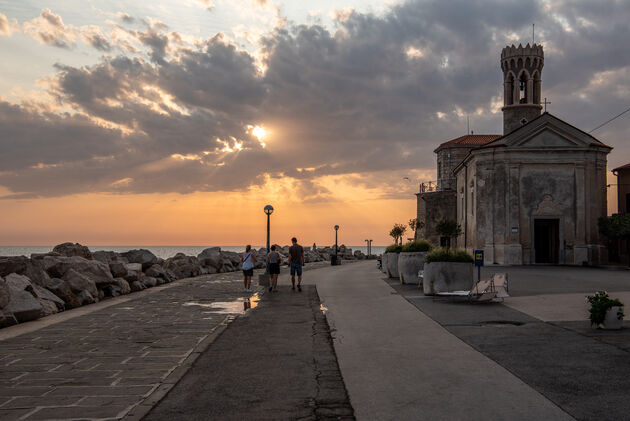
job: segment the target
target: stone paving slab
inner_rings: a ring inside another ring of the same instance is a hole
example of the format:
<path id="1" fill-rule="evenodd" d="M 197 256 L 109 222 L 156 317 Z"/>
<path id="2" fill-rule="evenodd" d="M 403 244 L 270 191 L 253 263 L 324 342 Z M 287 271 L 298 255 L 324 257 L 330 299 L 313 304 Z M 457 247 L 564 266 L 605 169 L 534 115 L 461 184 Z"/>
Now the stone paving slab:
<path id="1" fill-rule="evenodd" d="M 113 299 L 97 311 L 88 312 L 85 307 L 78 310 L 79 317 L 72 317 L 73 310 L 66 312 L 57 324 L 51 319 L 39 323 L 37 331 L 27 324 L 15 326 L 19 336 L 12 335 L 12 328 L 4 329 L 0 338 L 0 420 L 55 420 L 59 419 L 110 420 L 121 419 L 142 404 L 150 408 L 180 379 L 199 355 L 234 318 L 243 313 L 256 297 L 243 291 L 241 273 L 235 272 L 181 280 L 162 289 L 156 287 L 154 292 L 122 297 L 117 304 Z"/>

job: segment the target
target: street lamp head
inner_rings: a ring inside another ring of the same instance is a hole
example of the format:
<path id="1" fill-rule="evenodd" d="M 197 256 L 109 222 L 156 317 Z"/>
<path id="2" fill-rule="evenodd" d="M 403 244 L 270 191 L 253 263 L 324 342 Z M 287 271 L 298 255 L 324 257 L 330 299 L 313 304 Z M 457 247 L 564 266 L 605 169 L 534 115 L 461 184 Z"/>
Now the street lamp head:
<path id="1" fill-rule="evenodd" d="M 274 210 L 273 206 L 269 205 L 267 205 L 264 207 L 264 211 L 267 215 L 271 215 L 272 214 Z"/>
<path id="2" fill-rule="evenodd" d="M 336 230 L 340 229 L 339 228 L 339 225 L 335 225 L 334 228 Z"/>

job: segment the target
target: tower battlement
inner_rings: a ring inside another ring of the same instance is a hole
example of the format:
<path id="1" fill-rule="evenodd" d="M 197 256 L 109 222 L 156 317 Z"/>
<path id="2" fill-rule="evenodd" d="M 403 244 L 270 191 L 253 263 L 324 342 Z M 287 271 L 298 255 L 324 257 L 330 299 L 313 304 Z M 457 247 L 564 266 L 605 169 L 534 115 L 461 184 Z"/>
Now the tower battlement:
<path id="1" fill-rule="evenodd" d="M 525 46 L 521 44 L 517 47 L 513 44 L 504 48 L 503 49 L 501 55 L 502 60 L 511 58 L 515 57 L 515 58 L 527 56 L 537 56 L 542 59 L 544 57 L 543 46 L 536 44 L 531 45 L 531 47 L 529 43 Z"/>

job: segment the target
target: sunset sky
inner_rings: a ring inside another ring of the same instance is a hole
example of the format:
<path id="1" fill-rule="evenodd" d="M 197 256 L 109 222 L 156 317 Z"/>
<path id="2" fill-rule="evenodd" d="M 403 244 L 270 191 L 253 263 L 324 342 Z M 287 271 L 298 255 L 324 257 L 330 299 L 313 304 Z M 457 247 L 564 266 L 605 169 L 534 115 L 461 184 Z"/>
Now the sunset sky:
<path id="1" fill-rule="evenodd" d="M 265 204 L 273 204 L 272 241 L 285 245 L 294 234 L 306 244 L 333 244 L 335 223 L 340 225 L 340 243 L 360 245 L 369 237 L 377 244 L 388 244 L 391 225 L 415 217 L 418 182 L 436 179 L 434 149 L 443 142 L 466 133 L 467 115 L 474 133 L 502 133 L 502 75 L 499 65 L 500 52 L 505 45 L 532 42 L 532 23 L 536 23 L 536 41 L 544 45 L 543 96 L 551 102 L 548 111 L 587 132 L 630 107 L 630 0 L 549 0 L 401 1 L 345 0 L 280 1 L 272 0 L 68 0 L 52 2 L 29 0 L 0 0 L 0 245 L 51 245 L 66 241 L 95 245 L 260 245 L 265 242 Z M 608 159 L 609 169 L 630 162 L 630 112 L 591 134 L 614 148 Z M 617 206 L 612 193 L 609 208 Z"/>

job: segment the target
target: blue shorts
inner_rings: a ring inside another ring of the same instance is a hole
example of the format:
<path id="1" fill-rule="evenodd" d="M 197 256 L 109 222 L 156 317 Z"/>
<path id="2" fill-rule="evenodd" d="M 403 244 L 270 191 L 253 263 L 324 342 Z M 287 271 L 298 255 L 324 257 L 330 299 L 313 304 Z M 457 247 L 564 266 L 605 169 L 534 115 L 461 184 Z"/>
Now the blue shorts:
<path id="1" fill-rule="evenodd" d="M 298 276 L 302 276 L 302 265 L 297 263 L 291 262 L 290 265 L 290 272 L 291 276 L 293 276 L 297 274 Z"/>

